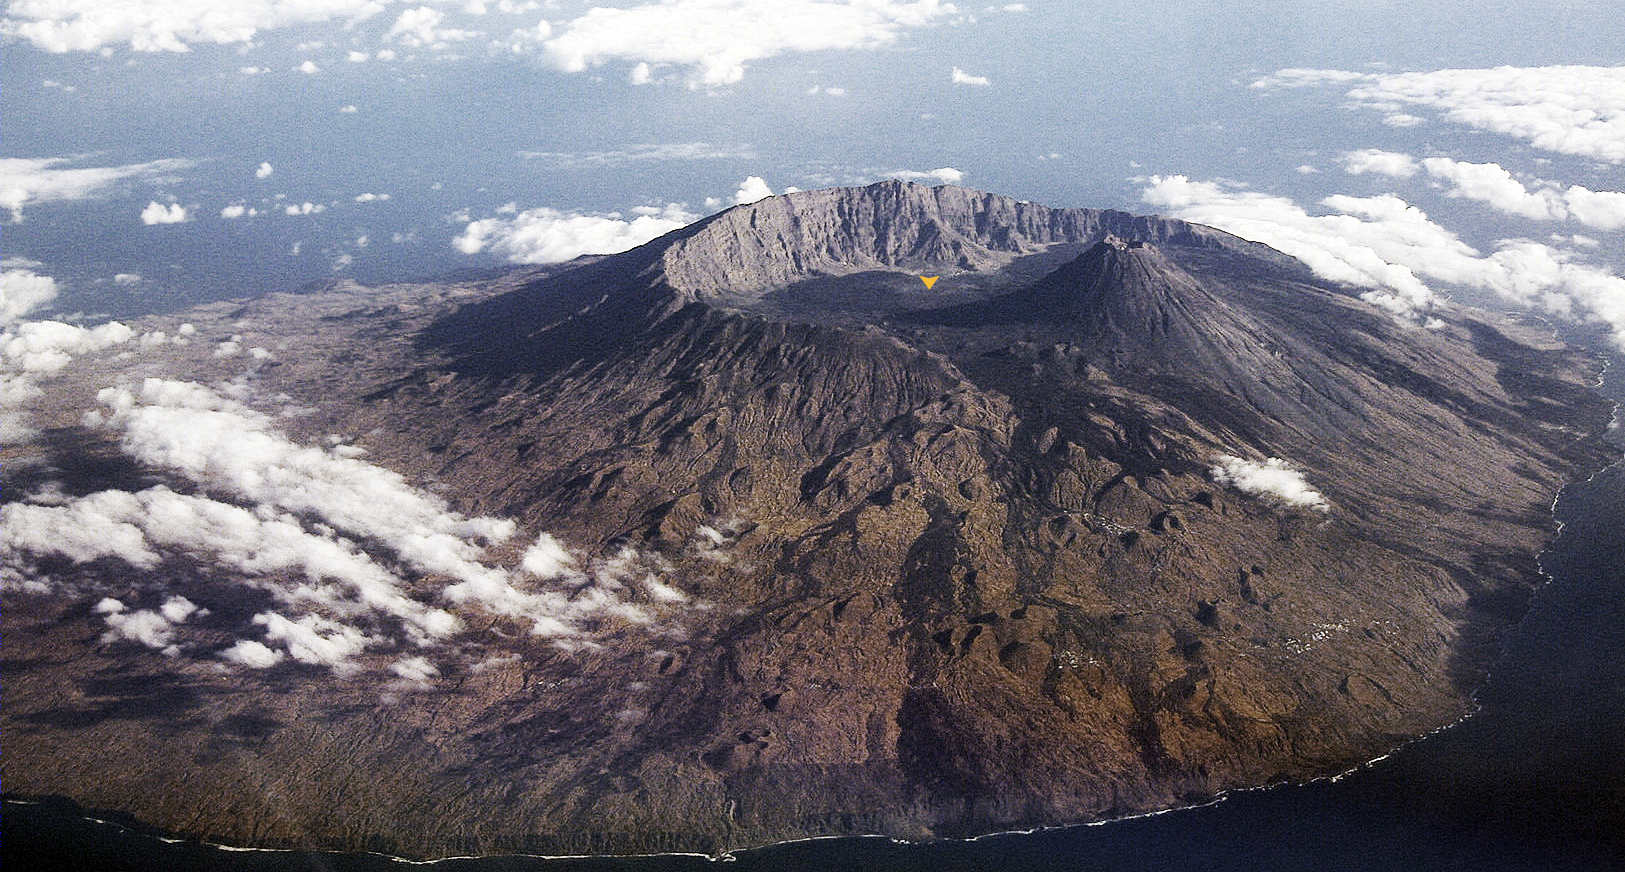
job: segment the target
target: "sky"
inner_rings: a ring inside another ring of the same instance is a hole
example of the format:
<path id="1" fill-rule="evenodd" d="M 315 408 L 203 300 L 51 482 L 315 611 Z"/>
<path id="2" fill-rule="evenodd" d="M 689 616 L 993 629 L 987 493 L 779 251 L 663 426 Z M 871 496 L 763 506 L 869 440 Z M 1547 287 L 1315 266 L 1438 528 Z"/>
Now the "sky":
<path id="1" fill-rule="evenodd" d="M 0 149 L 0 215 L 9 283 L 52 281 L 51 313 L 123 317 L 344 278 L 373 283 L 624 249 L 715 210 L 772 193 L 897 178 L 955 183 L 1047 204 L 1163 212 L 1248 231 L 1346 280 L 1384 273 L 1396 302 L 1465 287 L 1538 304 L 1553 286 L 1581 312 L 1617 272 L 1625 215 L 1625 26 L 1610 3 L 1320 2 L 1281 4 L 1209 2 L 953 4 L 931 0 L 674 0 L 604 4 L 527 0 L 148 0 L 9 0 L 0 16 L 6 133 Z M 1415 234 L 1452 255 L 1436 270 Z"/>
<path id="2" fill-rule="evenodd" d="M 930 0 L 634 0 L 607 5 L 529 0 L 8 0 L 0 14 L 0 240 L 0 443 L 23 446 L 36 435 L 26 410 L 76 356 L 176 349 L 203 336 L 142 331 L 113 320 L 343 278 L 376 284 L 624 250 L 721 209 L 792 190 L 900 179 L 959 184 L 1055 206 L 1113 208 L 1187 218 L 1273 245 L 1422 329 L 1445 297 L 1528 310 L 1591 328 L 1625 350 L 1625 19 L 1607 2 L 1197 2 L 952 4 Z M 160 570 L 175 554 L 207 555 L 271 597 L 224 650 L 189 649 L 185 628 L 209 619 L 210 603 L 156 589 L 142 603 L 94 595 L 111 639 L 251 670 L 293 661 L 350 669 L 370 650 L 405 651 L 387 667 L 407 685 L 433 679 L 436 647 L 482 615 L 506 616 L 549 638 L 576 639 L 603 621 L 653 622 L 684 603 L 645 554 L 593 559 L 508 519 L 464 517 L 341 442 L 300 446 L 285 436 L 239 380 L 209 385 L 170 376 L 107 386 L 83 416 L 142 467 L 166 470 L 197 489 L 14 494 L 0 515 L 0 580 L 10 590 L 49 592 L 57 582 L 30 574 L 34 558 L 115 559 L 139 571 Z M 1215 479 L 1331 511 L 1300 473 L 1276 460 L 1217 459 Z M 222 337 L 202 357 L 242 362 L 244 378 L 274 352 Z M 407 594 L 426 573 L 453 580 L 428 603 Z M 587 584 L 600 594 L 580 602 L 557 591 Z M 727 538 L 724 530 L 700 529 L 694 548 Z"/>

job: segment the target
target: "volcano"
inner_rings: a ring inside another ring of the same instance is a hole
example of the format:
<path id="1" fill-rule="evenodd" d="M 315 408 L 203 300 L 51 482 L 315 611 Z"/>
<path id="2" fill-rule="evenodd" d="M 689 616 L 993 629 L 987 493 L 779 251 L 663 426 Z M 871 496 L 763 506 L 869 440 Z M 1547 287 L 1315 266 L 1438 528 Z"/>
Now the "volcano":
<path id="1" fill-rule="evenodd" d="M 219 674 L 224 635 L 198 641 L 179 659 L 129 643 L 93 645 L 101 618 L 84 603 L 38 594 L 7 607 L 6 789 L 119 809 L 171 830 L 246 844 L 309 844 L 405 854 L 709 851 L 819 835 L 875 833 L 917 839 L 1089 821 L 1204 801 L 1225 790 L 1337 773 L 1460 717 L 1541 577 L 1534 557 L 1553 533 L 1551 499 L 1565 482 L 1607 463 L 1608 404 L 1589 390 L 1601 367 L 1535 322 L 1441 303 L 1428 325 L 1403 321 L 1272 249 L 1197 224 L 1109 211 L 1055 209 L 961 188 L 888 183 L 780 196 L 725 211 L 629 252 L 471 282 L 325 289 L 208 307 L 146 324 L 280 351 L 245 383 L 295 440 L 351 433 L 369 461 L 444 497 L 454 509 L 548 532 L 592 563 L 635 552 L 673 606 L 653 623 L 610 623 L 564 640 L 535 633 L 508 615 L 464 619 L 459 636 L 422 650 L 437 674 L 378 700 L 387 660 L 362 658 L 343 676 L 294 664 Z M 52 464 L 99 478 L 81 493 L 139 473 L 70 406 L 120 365 L 85 363 L 36 415 L 50 424 Z M 205 341 L 168 349 L 152 370 L 205 380 L 234 374 Z M 160 579 L 226 620 L 219 569 L 192 562 Z M 412 597 L 433 604 L 448 582 L 428 570 L 413 577 Z M 164 731 L 134 698 L 162 684 Z M 58 561 L 61 577 L 91 576 L 107 567 Z M 149 590 L 163 574 L 148 568 L 123 583 Z M 118 757 L 121 777 L 103 778 L 93 760 Z"/>

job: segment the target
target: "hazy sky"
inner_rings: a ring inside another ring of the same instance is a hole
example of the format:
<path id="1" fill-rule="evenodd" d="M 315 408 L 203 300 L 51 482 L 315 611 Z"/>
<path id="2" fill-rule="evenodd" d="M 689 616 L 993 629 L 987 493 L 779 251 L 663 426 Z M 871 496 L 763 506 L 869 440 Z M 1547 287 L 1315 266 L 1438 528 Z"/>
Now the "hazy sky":
<path id="1" fill-rule="evenodd" d="M 1613 3 L 1196 2 L 951 4 L 918 0 L 676 0 L 604 4 L 526 0 L 143 0 L 13 0 L 5 5 L 0 190 L 8 284 L 51 282 L 57 311 L 127 315 L 342 276 L 372 282 L 624 248 L 733 203 L 786 189 L 864 183 L 887 177 L 953 182 L 1059 206 L 1096 206 L 1184 215 L 1278 244 L 1330 275 L 1383 288 L 1405 307 L 1460 284 L 1625 324 L 1620 284 L 1625 178 L 1625 27 Z"/>

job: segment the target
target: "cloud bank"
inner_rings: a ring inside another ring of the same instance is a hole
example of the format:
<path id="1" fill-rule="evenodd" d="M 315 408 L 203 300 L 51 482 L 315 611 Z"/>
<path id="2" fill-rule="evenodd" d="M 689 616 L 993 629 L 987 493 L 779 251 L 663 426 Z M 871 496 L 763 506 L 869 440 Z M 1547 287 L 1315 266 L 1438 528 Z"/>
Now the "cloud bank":
<path id="1" fill-rule="evenodd" d="M 595 215 L 569 212 L 544 207 L 520 211 L 514 203 L 501 210 L 503 216 L 470 221 L 452 243 L 461 253 L 472 254 L 489 251 L 513 263 L 534 264 L 563 262 L 585 254 L 609 254 L 623 252 L 687 225 L 700 217 L 673 203 L 661 209 L 643 208 L 633 210 L 634 217 L 628 219 L 617 213 Z"/>
<path id="2" fill-rule="evenodd" d="M 276 430 L 270 417 L 197 383 L 148 378 L 138 387 L 112 387 L 99 392 L 102 409 L 83 420 L 117 436 L 121 451 L 144 466 L 178 475 L 199 491 L 185 494 L 161 485 L 137 491 L 105 490 L 69 499 L 55 493 L 0 506 L 0 560 L 9 578 L 28 577 L 29 559 L 52 555 L 79 565 L 112 561 L 157 579 L 172 574 L 174 562 L 201 562 L 227 571 L 218 576 L 269 594 L 275 607 L 258 611 L 233 642 L 210 655 L 247 668 L 264 669 L 289 661 L 347 672 L 361 668 L 359 658 L 371 651 L 433 651 L 474 625 L 509 618 L 535 635 L 566 641 L 603 626 L 648 624 L 687 596 L 664 580 L 673 570 L 662 559 L 627 548 L 605 560 L 583 561 L 545 532 L 523 551 L 496 548 L 518 534 L 514 521 L 462 515 L 390 471 L 357 459 L 349 446 L 312 447 L 296 444 Z M 178 626 L 198 610 L 191 600 L 173 594 L 159 610 L 128 611 L 120 601 L 103 602 L 109 640 L 133 642 L 173 654 L 187 648 Z M 439 674 L 432 663 L 416 654 L 397 661 L 397 676 L 420 684 Z"/>
<path id="3" fill-rule="evenodd" d="M 546 57 L 562 71 L 579 72 L 616 60 L 634 63 L 633 83 L 655 82 L 654 73 L 665 67 L 686 68 L 689 86 L 721 86 L 741 81 L 748 63 L 788 53 L 874 48 L 895 42 L 906 29 L 930 25 L 956 13 L 955 6 L 930 0 L 903 2 L 890 0 L 667 0 L 624 8 L 595 7 L 558 28 L 555 35 L 544 42 Z"/>
<path id="4" fill-rule="evenodd" d="M 261 31 L 339 20 L 354 23 L 380 13 L 388 0 L 332 0 L 147 0 L 119 3 L 102 0 L 12 0 L 0 25 L 0 34 L 24 39 L 47 52 L 96 51 L 122 44 L 140 52 L 188 52 L 190 43 L 250 44 Z"/>
<path id="5" fill-rule="evenodd" d="M 1372 289 L 1361 296 L 1370 302 L 1410 321 L 1424 319 L 1437 298 L 1424 279 L 1491 292 L 1505 299 L 1563 317 L 1603 324 L 1611 330 L 1615 344 L 1625 349 L 1625 280 L 1598 266 L 1586 264 L 1580 253 L 1529 240 L 1502 240 L 1493 253 L 1485 256 L 1394 194 L 1364 198 L 1336 195 L 1321 200 L 1328 214 L 1312 215 L 1289 199 L 1253 192 L 1214 182 L 1195 182 L 1184 176 L 1150 177 L 1142 197 L 1172 215 L 1223 229 L 1244 238 L 1268 244 L 1305 262 L 1318 276 Z"/>
<path id="6" fill-rule="evenodd" d="M 1625 68 L 1569 65 L 1529 68 L 1462 69 L 1386 74 L 1325 70 L 1287 69 L 1253 83 L 1256 88 L 1335 85 L 1348 87 L 1347 96 L 1354 105 L 1382 112 L 1390 124 L 1408 126 L 1420 121 L 1406 109 L 1425 108 L 1439 111 L 1445 120 L 1516 138 L 1546 151 L 1582 156 L 1614 163 L 1625 162 Z"/>
<path id="7" fill-rule="evenodd" d="M 1431 157 L 1419 160 L 1408 155 L 1377 150 L 1365 150 L 1344 154 L 1343 159 L 1345 170 L 1353 174 L 1372 173 L 1399 178 L 1410 178 L 1422 172 L 1446 185 L 1447 195 L 1483 202 L 1504 213 L 1533 220 L 1571 220 L 1594 229 L 1609 231 L 1625 228 L 1625 192 L 1595 191 L 1575 184 L 1565 189 L 1557 183 L 1535 179 L 1527 185 L 1498 164 L 1463 162 L 1444 157 Z"/>

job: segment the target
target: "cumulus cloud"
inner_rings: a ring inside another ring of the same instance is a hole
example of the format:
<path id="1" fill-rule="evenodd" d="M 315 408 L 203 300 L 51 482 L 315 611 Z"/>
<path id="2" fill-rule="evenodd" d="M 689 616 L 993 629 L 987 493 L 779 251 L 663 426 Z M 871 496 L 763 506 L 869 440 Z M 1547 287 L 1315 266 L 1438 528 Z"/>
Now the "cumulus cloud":
<path id="1" fill-rule="evenodd" d="M 271 427 L 271 419 L 199 384 L 149 379 L 137 390 L 110 387 L 99 395 L 107 410 L 93 423 L 118 433 L 122 450 L 146 466 L 167 469 L 191 481 L 202 492 L 182 494 L 159 485 L 136 492 L 107 490 L 69 499 L 58 495 L 0 505 L 0 564 L 19 567 L 27 556 L 54 555 L 80 565 L 112 559 L 139 570 L 163 572 L 166 560 L 199 560 L 231 570 L 230 577 L 271 594 L 279 605 L 254 615 L 254 638 L 240 638 L 217 655 L 246 668 L 267 669 L 287 660 L 350 672 L 361 655 L 374 648 L 427 647 L 464 630 L 466 624 L 450 611 L 423 600 L 436 598 L 448 607 L 524 622 L 532 634 L 567 641 L 601 625 L 648 624 L 666 607 L 687 601 L 687 595 L 664 579 L 673 570 L 663 559 L 628 548 L 607 559 L 586 562 L 543 532 L 510 569 L 492 559 L 487 548 L 515 535 L 512 521 L 462 516 L 435 497 L 408 486 L 399 475 L 356 459 L 342 444 L 325 449 L 296 445 Z M 190 600 L 172 595 L 159 609 L 130 612 L 119 602 L 103 612 L 112 634 L 175 654 L 177 627 L 199 610 Z M 426 682 L 438 673 L 428 661 L 416 655 L 396 660 L 395 674 L 410 682 Z"/>
<path id="2" fill-rule="evenodd" d="M 1433 291 L 1415 274 L 1410 263 L 1440 255 L 1453 264 L 1474 259 L 1477 252 L 1413 207 L 1390 195 L 1369 198 L 1333 197 L 1321 202 L 1337 211 L 1333 215 L 1311 215 L 1289 199 L 1228 187 L 1212 182 L 1197 182 L 1180 175 L 1151 177 L 1142 199 L 1174 216 L 1217 227 L 1247 239 L 1262 242 L 1301 260 L 1323 278 L 1371 289 L 1363 297 L 1402 318 L 1419 321 L 1436 301 Z"/>
<path id="3" fill-rule="evenodd" d="M 72 158 L 44 158 L 40 159 L 0 158 L 0 207 L 10 210 L 12 221 L 22 221 L 24 205 L 30 203 L 76 200 L 102 196 L 120 183 L 130 179 L 151 182 L 173 181 L 177 172 L 194 166 L 191 161 L 180 159 L 166 159 L 142 163 L 108 167 L 69 167 Z"/>
<path id="4" fill-rule="evenodd" d="M 955 84 L 974 86 L 989 86 L 991 83 L 989 77 L 973 75 L 967 73 L 956 65 L 951 72 L 951 81 Z"/>
<path id="5" fill-rule="evenodd" d="M 167 206 L 154 201 L 149 203 L 140 214 L 140 218 L 143 224 L 148 225 L 170 224 L 183 223 L 188 220 L 187 210 L 178 203 L 172 203 Z"/>
<path id="6" fill-rule="evenodd" d="M 1498 164 L 1463 162 L 1444 157 L 1431 157 L 1419 161 L 1407 155 L 1375 150 L 1366 150 L 1344 154 L 1344 168 L 1352 174 L 1373 173 L 1406 179 L 1424 170 L 1432 178 L 1446 184 L 1446 195 L 1481 201 L 1504 213 L 1534 220 L 1572 220 L 1594 229 L 1613 230 L 1625 227 L 1625 192 L 1595 191 L 1576 185 L 1564 189 L 1556 183 L 1535 179 L 1526 184 Z"/>
<path id="7" fill-rule="evenodd" d="M 443 637 L 461 628 L 452 614 L 420 604 L 403 594 L 400 581 L 351 543 L 335 537 L 306 531 L 295 516 L 269 509 L 253 511 L 209 498 L 175 493 L 161 486 L 134 493 L 111 490 L 76 498 L 63 505 L 9 504 L 0 509 L 0 553 L 54 554 L 81 563 L 107 558 L 145 569 L 156 568 L 166 554 L 198 555 L 256 579 L 291 571 L 300 572 L 310 583 L 289 585 L 270 583 L 262 585 L 290 605 L 322 605 L 345 615 L 368 611 L 402 620 L 410 637 L 421 640 Z M 339 582 L 345 589 L 336 589 L 326 582 Z M 71 536 L 52 532 L 71 529 Z"/>
<path id="8" fill-rule="evenodd" d="M 551 578 L 578 573 L 576 559 L 563 546 L 558 540 L 548 533 L 541 533 L 534 544 L 528 548 L 522 558 L 521 568 L 528 573 L 543 578 Z"/>
<path id="9" fill-rule="evenodd" d="M 1216 456 L 1209 472 L 1214 482 L 1222 486 L 1230 487 L 1285 508 L 1310 509 L 1324 513 L 1330 511 L 1330 505 L 1324 496 L 1310 486 L 1302 473 L 1282 458 L 1271 457 L 1261 461 L 1249 460 L 1232 455 L 1223 454 Z"/>
<path id="10" fill-rule="evenodd" d="M 261 642 L 245 639 L 238 641 L 231 647 L 221 652 L 220 656 L 229 661 L 252 669 L 264 669 L 272 667 L 282 662 L 286 656 L 284 652 L 273 650 Z"/>
<path id="11" fill-rule="evenodd" d="M 52 376 L 64 368 L 75 356 L 93 352 L 127 342 L 135 336 L 135 331 L 120 322 L 111 322 L 91 328 L 55 321 L 23 321 L 0 335 L 0 361 L 7 371 Z"/>
<path id="12" fill-rule="evenodd" d="M 1351 174 L 1376 174 L 1399 178 L 1409 178 L 1415 176 L 1420 170 L 1420 166 L 1414 158 L 1409 155 L 1373 149 L 1346 152 L 1341 158 L 1345 171 Z"/>
<path id="13" fill-rule="evenodd" d="M 654 81 L 649 71 L 672 66 L 688 69 L 690 86 L 718 86 L 741 81 L 748 63 L 790 52 L 875 48 L 895 42 L 905 29 L 927 26 L 955 13 L 954 6 L 930 0 L 903 3 L 898 0 L 668 0 L 623 8 L 595 7 L 558 28 L 557 34 L 544 42 L 546 55 L 558 68 L 575 73 L 615 60 L 646 65 L 642 81 Z"/>
<path id="14" fill-rule="evenodd" d="M 1553 66 L 1532 68 L 1450 69 L 1430 72 L 1382 73 L 1288 69 L 1254 83 L 1254 87 L 1350 86 L 1347 95 L 1355 105 L 1383 112 L 1390 123 L 1409 127 L 1420 120 L 1404 110 L 1419 107 L 1438 110 L 1447 121 L 1513 137 L 1547 151 L 1588 157 L 1615 163 L 1625 162 L 1625 67 Z"/>
<path id="15" fill-rule="evenodd" d="M 1612 329 L 1616 343 L 1625 348 L 1625 281 L 1600 267 L 1583 263 L 1576 253 L 1525 240 L 1503 240 L 1492 254 L 1485 256 L 1393 194 L 1364 198 L 1336 195 L 1321 200 L 1328 214 L 1312 215 L 1291 200 L 1210 182 L 1195 182 L 1183 176 L 1150 177 L 1143 198 L 1171 215 L 1219 228 L 1295 256 L 1324 278 L 1370 289 L 1362 298 L 1409 320 L 1424 320 L 1436 297 L 1427 280 L 1489 291 L 1507 299 L 1566 317 L 1602 323 Z"/>
<path id="16" fill-rule="evenodd" d="M 293 620 L 275 612 L 263 612 L 253 618 L 254 623 L 263 627 L 268 639 L 283 646 L 289 656 L 302 663 L 329 667 L 343 673 L 354 670 L 352 662 L 368 645 L 378 641 L 356 627 L 315 614 L 307 614 Z"/>
<path id="17" fill-rule="evenodd" d="M 762 177 L 754 176 L 749 176 L 742 182 L 740 188 L 734 193 L 733 202 L 737 205 L 743 205 L 751 203 L 773 196 L 773 191 Z"/>
<path id="18" fill-rule="evenodd" d="M 127 640 L 158 650 L 170 656 L 178 655 L 182 649 L 174 643 L 177 626 L 195 614 L 207 614 L 206 610 L 200 610 L 194 603 L 182 596 L 169 596 L 158 610 L 144 609 L 130 612 L 122 601 L 112 598 L 103 598 L 96 606 L 96 612 L 102 615 L 110 630 L 101 637 L 104 643 Z"/>
<path id="19" fill-rule="evenodd" d="M 54 300 L 58 293 L 58 285 L 53 277 L 36 273 L 31 269 L 20 266 L 13 267 L 8 264 L 0 273 L 0 328 L 8 327 L 25 315 L 38 309 Z"/>
<path id="20" fill-rule="evenodd" d="M 444 13 L 427 5 L 402 12 L 385 36 L 385 40 L 392 40 L 410 48 L 443 49 L 453 42 L 465 41 L 479 36 L 479 32 L 446 27 Z"/>
<path id="21" fill-rule="evenodd" d="M 958 185 L 962 183 L 964 176 L 963 172 L 952 167 L 943 167 L 928 171 L 897 170 L 883 174 L 887 178 L 909 181 L 930 182 Z"/>
<path id="22" fill-rule="evenodd" d="M 470 221 L 452 243 L 466 255 L 489 251 L 514 263 L 550 263 L 566 261 L 584 254 L 610 254 L 628 250 L 691 223 L 699 217 L 674 203 L 657 210 L 634 210 L 634 217 L 628 219 L 617 213 L 595 215 L 569 212 L 544 207 L 520 211 L 510 203 L 503 216 Z"/>
<path id="23" fill-rule="evenodd" d="M 262 162 L 257 168 L 255 172 L 255 177 L 259 179 L 269 178 L 274 172 L 274 167 L 268 162 Z"/>
<path id="24" fill-rule="evenodd" d="M 135 331 L 116 321 L 90 328 L 56 321 L 23 321 L 24 317 L 53 301 L 58 290 L 54 278 L 34 272 L 35 262 L 13 258 L 4 260 L 0 278 L 0 445 L 24 444 L 36 435 L 30 424 L 26 405 L 43 393 L 38 381 L 58 374 L 76 355 L 98 351 L 134 339 Z"/>
<path id="25" fill-rule="evenodd" d="M 357 22 L 380 12 L 385 4 L 379 0 L 302 0 L 296 3 L 279 0 L 144 0 L 138 3 L 109 3 L 104 0 L 12 0 L 0 25 L 0 35 L 24 39 L 48 52 L 96 51 L 122 44 L 141 52 L 184 52 L 197 43 L 248 44 L 262 31 L 335 20 Z"/>

